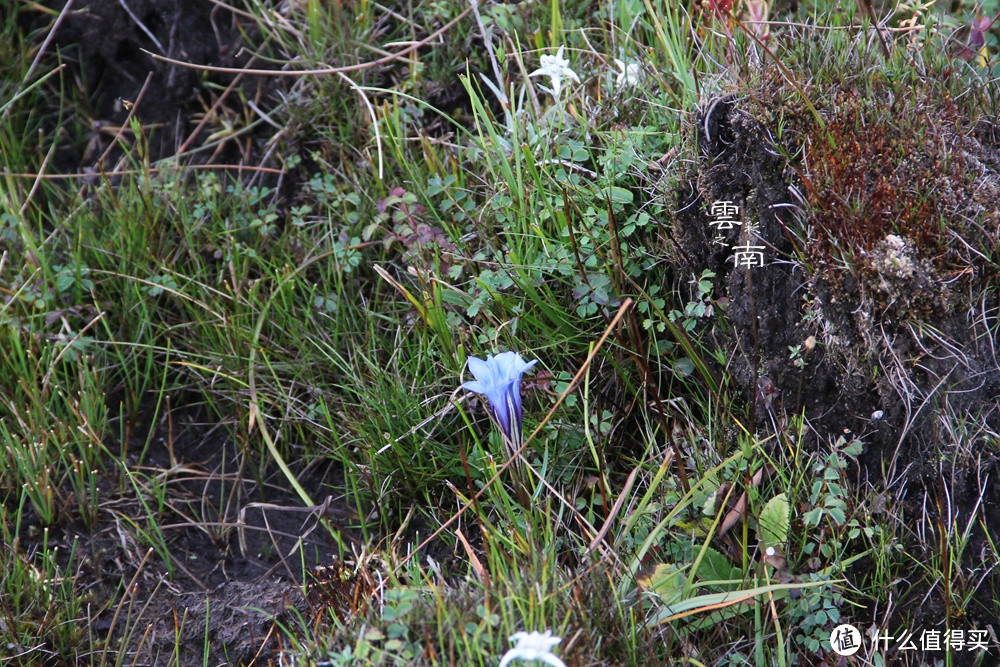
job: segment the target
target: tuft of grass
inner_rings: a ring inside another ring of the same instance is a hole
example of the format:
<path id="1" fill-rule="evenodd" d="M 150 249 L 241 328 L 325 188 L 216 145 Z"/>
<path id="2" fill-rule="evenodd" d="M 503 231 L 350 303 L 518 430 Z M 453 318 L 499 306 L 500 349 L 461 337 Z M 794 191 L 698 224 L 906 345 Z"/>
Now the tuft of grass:
<path id="1" fill-rule="evenodd" d="M 0 564 L 3 568 L 0 577 L 0 617 L 3 621 L 6 657 L 16 660 L 30 658 L 42 647 L 49 656 L 69 660 L 86 644 L 89 618 L 87 612 L 88 596 L 73 572 L 64 565 L 67 559 L 71 563 L 76 555 L 73 550 L 68 554 L 61 554 L 58 548 L 49 543 L 49 528 L 41 529 L 38 550 L 22 551 L 22 545 L 34 537 L 11 532 L 9 527 L 22 525 L 28 499 L 23 497 L 15 516 L 10 516 L 6 507 L 0 507 L 0 526 L 4 543 L 0 551 Z"/>

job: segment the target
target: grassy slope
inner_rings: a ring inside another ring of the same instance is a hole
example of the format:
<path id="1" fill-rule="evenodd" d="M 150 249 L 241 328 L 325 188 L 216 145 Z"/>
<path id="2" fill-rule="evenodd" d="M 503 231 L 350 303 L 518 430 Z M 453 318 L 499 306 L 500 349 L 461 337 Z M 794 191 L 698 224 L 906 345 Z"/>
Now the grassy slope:
<path id="1" fill-rule="evenodd" d="M 934 20 L 910 44 L 901 36 L 889 63 L 860 31 L 771 26 L 766 50 L 731 21 L 674 9 L 674 3 L 623 2 L 599 13 L 587 1 L 483 6 L 482 26 L 470 15 L 408 58 L 337 75 L 294 79 L 269 113 L 278 123 L 269 162 L 298 186 L 290 201 L 256 181 L 235 182 L 222 172 L 149 164 L 140 127 L 126 145 L 127 177 L 86 190 L 9 176 L 40 171 L 46 149 L 38 96 L 54 88 L 51 81 L 11 104 L 0 135 L 6 170 L 2 221 L 0 430 L 3 446 L 0 641 L 28 660 L 126 662 L 125 654 L 85 623 L 95 606 L 129 604 L 125 579 L 95 588 L 47 544 L 48 529 L 81 534 L 119 515 L 134 555 L 149 549 L 174 574 L 168 525 L 180 514 L 153 437 L 141 431 L 177 407 L 222 423 L 246 477 L 281 486 L 308 506 L 332 494 L 358 510 L 352 529 L 378 558 L 343 552 L 381 597 L 344 620 L 334 610 L 282 626 L 284 650 L 331 664 L 495 664 L 517 630 L 550 630 L 564 640 L 555 651 L 571 664 L 668 664 L 686 655 L 693 664 L 818 664 L 829 632 L 841 619 L 868 625 L 896 598 L 924 594 L 940 602 L 942 627 L 965 627 L 960 611 L 977 596 L 997 604 L 996 580 L 961 557 L 982 514 L 931 520 L 931 531 L 912 535 L 900 506 L 871 510 L 886 487 L 867 488 L 855 477 L 862 442 L 798 416 L 753 424 L 753 395 L 729 375 L 734 352 L 721 280 L 685 264 L 677 200 L 695 172 L 707 179 L 698 146 L 697 106 L 728 93 L 767 101 L 760 115 L 813 190 L 802 203 L 817 230 L 870 204 L 833 189 L 854 166 L 833 149 L 808 165 L 797 152 L 803 144 L 846 141 L 848 123 L 895 124 L 875 102 L 846 106 L 836 96 L 845 89 L 898 93 L 889 75 L 935 100 L 949 92 L 970 118 L 997 102 L 976 84 L 983 71 L 949 58 Z M 391 12 L 372 4 L 305 3 L 283 28 L 257 7 L 268 55 L 303 67 L 365 63 L 382 54 L 372 45 L 424 38 L 465 9 L 445 2 Z M 540 360 L 525 388 L 527 455 L 536 473 L 530 507 L 519 505 L 482 404 L 459 390 L 467 357 L 508 349 Z M 829 263 L 861 264 L 850 237 L 801 234 L 789 255 L 816 284 L 838 285 Z M 951 247 L 949 258 L 997 275 L 987 208 L 959 231 L 973 250 Z M 955 412 L 947 421 L 957 447 L 939 454 L 948 463 L 981 442 L 993 457 L 1000 448 L 986 421 Z M 553 96 L 547 78 L 527 76 L 561 44 L 578 78 Z M 826 26 L 853 26 L 857 17 L 808 5 L 790 19 Z M 5 100 L 21 84 L 28 62 L 21 47 L 5 54 Z M 978 535 L 987 568 L 997 560 L 994 523 Z M 344 480 L 326 488 L 314 483 L 316 470 L 332 462 Z M 921 200 L 939 192 L 932 182 L 904 202 L 918 225 Z M 971 302 L 996 303 L 996 282 L 971 286 Z M 640 65 L 637 85 L 619 80 L 615 59 Z M 202 502 L 190 518 L 206 524 L 227 510 Z M 76 119 L 78 100 L 60 98 L 58 114 Z M 739 591 L 753 592 L 760 605 L 727 603 Z M 429 560 L 419 542 L 442 525 Z M 492 38 L 497 71 L 482 47 L 482 29 Z M 621 327 L 608 324 L 630 302 Z M 857 364 L 866 349 L 843 352 Z M 892 610 L 905 627 L 909 609 Z M 995 310 L 984 328 L 996 335 Z M 932 81 L 952 64 L 962 70 Z M 219 539 L 236 540 L 231 524 Z"/>

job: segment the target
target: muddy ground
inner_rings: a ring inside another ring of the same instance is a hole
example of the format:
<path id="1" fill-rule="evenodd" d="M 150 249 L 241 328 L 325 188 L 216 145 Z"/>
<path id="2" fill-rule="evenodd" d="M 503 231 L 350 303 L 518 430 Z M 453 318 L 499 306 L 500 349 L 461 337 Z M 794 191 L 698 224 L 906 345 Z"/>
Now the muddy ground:
<path id="1" fill-rule="evenodd" d="M 84 108 L 72 110 L 89 126 L 68 128 L 73 135 L 63 142 L 53 162 L 66 173 L 100 169 L 111 170 L 120 156 L 115 141 L 132 110 L 149 134 L 149 158 L 154 161 L 201 145 L 206 137 L 221 129 L 217 126 L 200 124 L 207 111 L 218 102 L 231 108 L 236 116 L 239 95 L 219 93 L 235 82 L 245 97 L 266 104 L 275 83 L 263 77 L 241 76 L 237 82 L 233 74 L 200 71 L 154 59 L 150 54 L 196 64 L 224 67 L 245 67 L 252 58 L 243 36 L 256 32 L 253 23 L 212 3 L 199 0 L 130 0 L 127 4 L 97 0 L 73 0 L 49 47 L 69 66 L 76 89 L 70 97 L 80 100 Z M 189 160 L 237 164 L 254 155 L 253 136 L 220 150 L 188 156 Z M 46 15 L 23 11 L 22 23 L 44 25 Z M 67 2 L 44 3 L 56 11 L 66 10 Z M 255 63 L 254 67 L 266 69 L 266 64 Z M 132 139 L 127 125 L 123 131 Z M 212 119 L 225 115 L 217 112 Z"/>
<path id="2" fill-rule="evenodd" d="M 99 524 L 91 531 L 69 529 L 50 536 L 49 544 L 63 545 L 63 554 L 75 543 L 77 576 L 83 581 L 94 582 L 93 600 L 120 600 L 119 604 L 101 609 L 91 619 L 96 633 L 110 633 L 129 664 L 163 664 L 178 646 L 182 649 L 178 665 L 201 664 L 205 642 L 210 643 L 212 664 L 267 664 L 283 646 L 279 622 L 295 628 L 299 616 L 289 612 L 296 609 L 307 618 L 321 611 L 309 590 L 324 568 L 337 562 L 338 546 L 320 523 L 320 517 L 338 529 L 349 550 L 360 543 L 350 528 L 358 516 L 329 491 L 341 483 L 330 470 L 304 475 L 302 481 L 322 504 L 316 508 L 304 508 L 279 477 L 256 481 L 237 465 L 243 456 L 219 424 L 204 422 L 194 414 L 181 412 L 135 429 L 135 433 L 153 433 L 147 445 L 145 435 L 132 439 L 125 457 L 169 547 L 169 564 L 155 547 L 133 541 L 135 531 L 125 530 L 121 524 L 143 516 L 144 509 L 129 488 L 133 481 L 109 476 L 102 485 L 122 492 L 107 494 L 122 500 L 109 502 L 100 514 Z M 158 508 L 149 488 L 151 478 L 167 488 L 165 507 Z M 118 589 L 120 581 L 132 585 L 125 593 Z"/>

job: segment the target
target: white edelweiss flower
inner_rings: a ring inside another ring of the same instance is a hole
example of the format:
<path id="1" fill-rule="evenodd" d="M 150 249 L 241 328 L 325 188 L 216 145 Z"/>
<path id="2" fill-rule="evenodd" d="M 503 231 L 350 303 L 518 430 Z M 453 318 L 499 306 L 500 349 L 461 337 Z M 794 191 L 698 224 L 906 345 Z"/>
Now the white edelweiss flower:
<path id="1" fill-rule="evenodd" d="M 627 62 L 614 58 L 614 62 L 620 71 L 615 81 L 619 87 L 628 86 L 632 87 L 638 85 L 641 81 L 641 69 L 639 63 Z"/>
<path id="2" fill-rule="evenodd" d="M 535 631 L 529 633 L 520 631 L 511 636 L 510 641 L 517 641 L 516 645 L 505 653 L 500 662 L 499 667 L 505 667 L 514 660 L 539 660 L 553 667 L 566 667 L 564 662 L 552 653 L 551 649 L 562 640 L 558 637 L 553 637 L 549 630 L 543 634 Z"/>
<path id="3" fill-rule="evenodd" d="M 547 55 L 541 56 L 541 67 L 530 73 L 531 77 L 544 75 L 549 77 L 551 83 L 553 95 L 558 96 L 561 88 L 563 78 L 570 79 L 578 83 L 581 81 L 574 71 L 569 68 L 569 61 L 563 58 L 564 46 L 560 46 L 555 56 Z"/>

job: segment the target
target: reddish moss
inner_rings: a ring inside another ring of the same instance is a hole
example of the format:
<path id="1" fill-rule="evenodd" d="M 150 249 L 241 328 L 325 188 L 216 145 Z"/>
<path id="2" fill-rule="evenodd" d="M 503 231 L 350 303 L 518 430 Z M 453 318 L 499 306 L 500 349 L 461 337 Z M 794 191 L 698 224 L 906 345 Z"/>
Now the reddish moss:
<path id="1" fill-rule="evenodd" d="M 950 99 L 926 104 L 899 117 L 872 98 L 862 99 L 854 92 L 838 94 L 826 132 L 816 126 L 806 139 L 805 170 L 801 175 L 811 207 L 815 238 L 805 251 L 811 260 L 822 263 L 838 256 L 838 248 L 855 256 L 859 250 L 868 254 L 891 233 L 910 240 L 941 269 L 947 269 L 957 258 L 949 251 L 956 240 L 941 221 L 958 214 L 969 197 L 972 181 L 962 156 L 962 135 L 957 129 L 958 110 Z"/>

